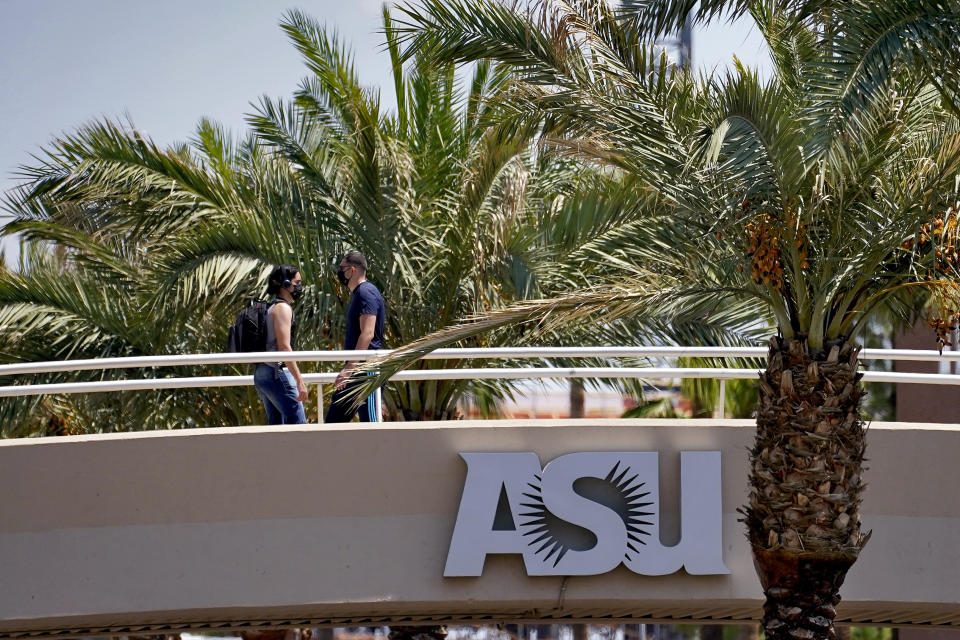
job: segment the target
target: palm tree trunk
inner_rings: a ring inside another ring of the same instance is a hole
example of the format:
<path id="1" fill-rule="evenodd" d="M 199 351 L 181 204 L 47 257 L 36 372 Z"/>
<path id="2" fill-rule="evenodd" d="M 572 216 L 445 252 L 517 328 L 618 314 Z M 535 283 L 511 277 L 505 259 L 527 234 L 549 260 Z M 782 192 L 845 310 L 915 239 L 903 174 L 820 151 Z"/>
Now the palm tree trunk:
<path id="1" fill-rule="evenodd" d="M 824 351 L 811 351 L 803 335 L 793 339 L 772 338 L 767 369 L 760 377 L 756 440 L 750 456 L 749 503 L 744 512 L 756 568 L 766 597 L 762 621 L 768 640 L 824 640 L 836 638 L 833 623 L 841 584 L 868 537 L 861 534 L 859 509 L 864 485 L 861 478 L 865 446 L 865 433 L 859 411 L 862 393 L 857 370 L 859 349 L 845 340 L 827 344 Z"/>
<path id="2" fill-rule="evenodd" d="M 575 378 L 570 380 L 569 397 L 570 406 L 569 413 L 569 418 L 583 418 L 585 414 L 585 390 L 584 383 L 582 379 Z"/>

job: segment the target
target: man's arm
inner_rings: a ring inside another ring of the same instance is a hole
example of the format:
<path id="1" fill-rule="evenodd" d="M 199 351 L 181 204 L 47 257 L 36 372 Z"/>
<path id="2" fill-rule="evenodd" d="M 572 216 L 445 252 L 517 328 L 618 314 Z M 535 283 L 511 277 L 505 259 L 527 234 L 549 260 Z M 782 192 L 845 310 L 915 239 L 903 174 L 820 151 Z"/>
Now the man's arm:
<path id="1" fill-rule="evenodd" d="M 355 350 L 367 350 L 374 337 L 376 325 L 377 316 L 373 314 L 361 314 L 359 318 L 360 334 L 356 345 Z M 337 377 L 334 386 L 338 389 L 342 388 L 354 370 L 356 362 L 352 361 L 348 361 Z"/>
<path id="2" fill-rule="evenodd" d="M 273 306 L 271 316 L 273 320 L 278 351 L 292 351 L 291 338 L 292 310 L 288 304 L 278 303 Z M 295 379 L 298 393 L 297 400 L 303 402 L 309 396 L 296 362 L 291 360 L 283 362 Z"/>
<path id="3" fill-rule="evenodd" d="M 376 325 L 377 316 L 373 314 L 363 314 L 359 316 L 360 333 L 355 350 L 367 350 L 374 337 Z"/>

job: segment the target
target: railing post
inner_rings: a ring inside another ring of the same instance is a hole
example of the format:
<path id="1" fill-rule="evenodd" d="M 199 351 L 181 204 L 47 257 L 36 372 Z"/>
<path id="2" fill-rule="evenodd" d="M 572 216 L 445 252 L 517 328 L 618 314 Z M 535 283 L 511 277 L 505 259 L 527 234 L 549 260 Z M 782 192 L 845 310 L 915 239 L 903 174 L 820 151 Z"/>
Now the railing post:
<path id="1" fill-rule="evenodd" d="M 375 402 L 376 418 L 376 422 L 380 422 L 383 421 L 382 400 L 382 396 L 381 389 L 382 388 L 378 387 L 375 392 Z"/>
<path id="2" fill-rule="evenodd" d="M 725 417 L 725 399 L 726 379 L 720 378 L 719 399 L 718 406 L 719 414 L 717 417 L 721 418 L 721 419 Z"/>
<path id="3" fill-rule="evenodd" d="M 323 392 L 323 386 L 321 382 L 316 385 L 317 389 L 318 407 L 318 424 L 324 424 L 324 418 L 323 403 L 324 399 Z"/>

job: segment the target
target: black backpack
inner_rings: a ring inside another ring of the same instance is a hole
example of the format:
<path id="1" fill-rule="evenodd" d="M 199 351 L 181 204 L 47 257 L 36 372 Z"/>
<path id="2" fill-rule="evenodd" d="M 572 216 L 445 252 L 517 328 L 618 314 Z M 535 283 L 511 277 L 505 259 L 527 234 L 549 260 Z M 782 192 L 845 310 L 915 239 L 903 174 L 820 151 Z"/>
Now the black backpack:
<path id="1" fill-rule="evenodd" d="M 266 352 L 268 311 L 272 303 L 261 300 L 250 300 L 248 304 L 236 317 L 235 324 L 229 329 L 227 347 L 227 352 Z"/>

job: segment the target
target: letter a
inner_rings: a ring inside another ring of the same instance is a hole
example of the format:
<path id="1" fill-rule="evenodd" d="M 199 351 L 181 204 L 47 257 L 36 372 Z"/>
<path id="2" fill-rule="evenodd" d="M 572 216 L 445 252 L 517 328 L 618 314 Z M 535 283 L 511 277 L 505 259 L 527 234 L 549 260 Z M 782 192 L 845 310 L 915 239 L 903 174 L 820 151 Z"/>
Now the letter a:
<path id="1" fill-rule="evenodd" d="M 505 486 L 512 517 L 515 523 L 520 512 L 519 498 L 541 469 L 536 453 L 524 452 L 506 453 L 460 453 L 467 465 L 467 474 L 444 572 L 444 577 L 477 576 L 482 575 L 486 555 L 490 553 L 501 553 L 532 554 L 519 532 L 515 530 L 494 530 L 494 523 L 501 492 Z"/>

